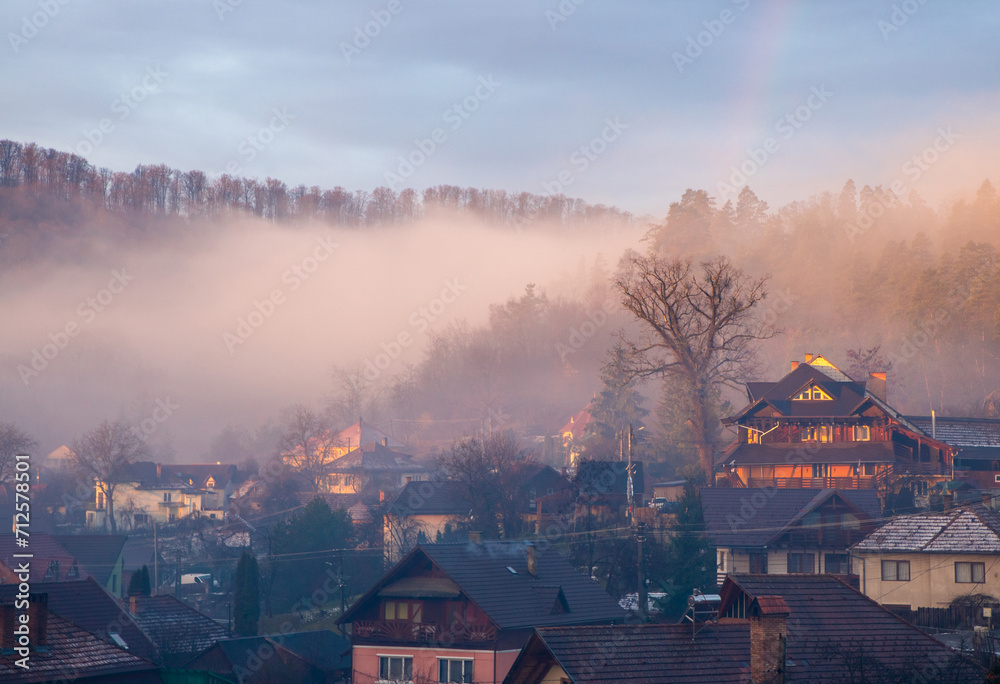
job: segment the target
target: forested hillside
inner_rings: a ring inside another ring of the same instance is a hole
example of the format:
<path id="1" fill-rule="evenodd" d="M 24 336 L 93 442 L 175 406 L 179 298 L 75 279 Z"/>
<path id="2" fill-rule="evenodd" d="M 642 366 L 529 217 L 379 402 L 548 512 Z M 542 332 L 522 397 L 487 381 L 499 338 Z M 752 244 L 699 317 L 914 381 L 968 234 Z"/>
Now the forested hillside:
<path id="1" fill-rule="evenodd" d="M 172 243 L 175 264 L 207 258 L 214 234 L 232 230 L 239 245 L 283 233 L 299 237 L 323 225 L 350 237 L 355 250 L 345 282 L 360 283 L 361 290 L 328 289 L 299 315 L 287 306 L 281 315 L 311 321 L 280 344 L 289 354 L 290 379 L 300 355 L 313 384 L 268 385 L 268 402 L 327 403 L 344 425 L 361 415 L 388 422 L 406 439 L 435 438 L 492 427 L 516 427 L 524 434 L 551 435 L 601 389 L 600 371 L 619 329 L 633 325 L 616 300 L 611 281 L 623 248 L 703 259 L 722 253 L 750 275 L 770 275 L 768 298 L 760 312 L 784 332 L 763 344 L 760 377 L 776 378 L 806 352 L 821 353 L 849 371 L 888 370 L 890 401 L 906 412 L 999 416 L 995 392 L 1000 389 L 1000 203 L 989 180 L 948 204 L 930 208 L 914 192 L 905 197 L 848 181 L 842 189 L 773 208 L 746 187 L 735 202 L 719 203 L 704 190 L 687 190 L 661 220 L 641 219 L 619 209 L 556 196 L 444 186 L 415 191 L 290 188 L 277 179 L 210 178 L 200 171 L 180 172 L 161 165 L 139 167 L 131 173 L 94 168 L 79 156 L 3 140 L 0 144 L 0 263 L 9 306 L 35 268 L 106 262 L 109 248 L 143 256 L 151 243 Z M 407 293 L 414 281 L 398 281 L 401 259 L 414 274 L 469 260 L 461 235 L 485 229 L 499 247 L 476 272 L 470 289 L 511 277 L 523 259 L 552 253 L 582 254 L 574 268 L 551 267 L 545 286 L 528 277 L 475 312 L 439 319 L 383 310 L 365 299 Z M 25 391 L 64 391 L 57 378 L 75 389 L 98 381 L 118 387 L 151 387 L 176 373 L 174 351 L 94 334 L 51 365 L 58 368 Z M 212 435 L 254 432 L 269 419 L 240 409 L 259 388 L 226 390 L 222 381 L 184 405 L 199 407 L 195 442 L 207 453 Z M 201 358 L 201 368 L 228 368 L 229 356 L 218 339 L 242 310 L 207 316 L 215 284 L 199 283 L 198 295 L 180 305 L 186 323 L 206 316 L 211 355 Z M 676 421 L 669 388 L 642 387 L 664 458 L 689 458 L 684 424 Z M 17 371 L 50 330 L 42 326 L 23 342 L 0 348 L 5 381 L 19 388 Z M 342 303 L 362 300 L 389 323 L 385 334 L 345 324 Z M 379 365 L 379 355 L 390 353 L 401 330 L 417 341 L 400 361 Z M 251 362 L 254 344 L 265 349 L 266 330 L 236 355 L 234 363 Z M 619 234 L 615 247 L 588 248 L 588 235 Z M 253 447 L 215 439 L 216 457 Z M 185 371 L 197 376 L 200 348 L 183 357 Z M 13 388 L 0 409 L 27 411 Z M 398 238 L 427 251 L 397 253 L 390 247 Z M 130 403 L 128 392 L 111 392 L 105 402 Z M 236 254 L 228 242 L 219 250 L 227 264 Z M 149 438 L 172 440 L 173 424 Z M 529 241 L 525 234 L 544 233 L 552 244 Z M 41 427 L 40 437 L 60 440 L 55 429 Z M 197 402 L 216 402 L 217 415 Z M 735 391 L 728 399 L 737 406 L 744 399 Z"/>

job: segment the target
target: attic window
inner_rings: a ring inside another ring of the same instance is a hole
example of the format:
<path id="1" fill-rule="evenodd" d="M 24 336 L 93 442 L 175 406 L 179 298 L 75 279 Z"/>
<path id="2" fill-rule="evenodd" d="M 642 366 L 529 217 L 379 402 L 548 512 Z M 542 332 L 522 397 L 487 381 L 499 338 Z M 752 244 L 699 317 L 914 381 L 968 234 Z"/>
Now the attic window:
<path id="1" fill-rule="evenodd" d="M 120 647 L 127 650 L 130 649 L 126 641 L 116 632 L 109 632 L 108 636 Z"/>
<path id="2" fill-rule="evenodd" d="M 801 400 L 824 401 L 833 400 L 830 396 L 820 388 L 816 386 L 810 386 L 805 389 L 796 396 L 795 395 L 794 400 Z"/>
<path id="3" fill-rule="evenodd" d="M 515 569 L 510 566 L 507 566 L 506 568 L 511 574 L 515 575 L 519 574 L 518 573 Z"/>

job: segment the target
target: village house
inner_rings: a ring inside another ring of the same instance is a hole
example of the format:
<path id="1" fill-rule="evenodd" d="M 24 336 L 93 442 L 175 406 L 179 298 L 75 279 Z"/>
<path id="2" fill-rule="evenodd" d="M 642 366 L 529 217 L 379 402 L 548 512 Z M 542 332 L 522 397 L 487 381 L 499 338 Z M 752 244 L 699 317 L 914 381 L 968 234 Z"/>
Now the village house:
<path id="1" fill-rule="evenodd" d="M 52 540 L 63 548 L 75 558 L 97 582 L 117 598 L 122 598 L 125 589 L 123 552 L 127 537 L 123 535 L 106 535 L 100 534 L 74 535 L 52 535 Z M 38 540 L 38 535 L 33 535 L 32 543 Z"/>
<path id="2" fill-rule="evenodd" d="M 1000 599 L 1000 514 L 991 504 L 977 504 L 955 507 L 947 510 L 895 517 L 850 548 L 864 594 L 883 604 L 917 607 L 946 607 L 957 599 L 978 595 Z"/>
<path id="3" fill-rule="evenodd" d="M 580 454 L 580 445 L 586 433 L 587 427 L 594 419 L 587 408 L 570 417 L 568 422 L 559 430 L 562 445 L 567 454 L 567 464 L 570 469 L 575 469 L 578 465 Z"/>
<path id="4" fill-rule="evenodd" d="M 791 371 L 777 382 L 747 382 L 748 406 L 723 422 L 737 431 L 737 439 L 718 457 L 716 485 L 738 487 L 876 489 L 882 497 L 908 483 L 917 497 L 926 497 L 931 486 L 951 479 L 956 448 L 933 436 L 886 404 L 886 373 L 871 373 L 863 381 L 855 381 L 823 357 L 807 354 L 804 363 L 793 362 Z"/>
<path id="5" fill-rule="evenodd" d="M 172 471 L 172 467 L 150 462 L 137 462 L 128 467 L 114 494 L 114 510 L 119 525 L 125 529 L 148 526 L 154 522 L 163 523 L 172 522 L 201 511 L 204 492 Z M 87 510 L 87 527 L 104 527 L 107 522 L 107 509 L 104 490 L 95 482 L 95 510 Z"/>
<path id="6" fill-rule="evenodd" d="M 954 462 L 954 479 L 968 484 L 976 490 L 1000 489 L 1000 420 L 983 418 L 933 416 L 907 416 L 908 420 L 933 437 L 958 449 Z"/>
<path id="7" fill-rule="evenodd" d="M 803 574 L 826 573 L 847 577 L 852 574 L 848 548 L 878 526 L 881 516 L 880 504 L 875 490 L 753 489 L 717 488 L 702 488 L 701 495 L 707 538 L 716 549 L 718 580 L 720 585 L 727 574 L 742 573 L 773 574 L 799 573 Z"/>
<path id="8" fill-rule="evenodd" d="M 341 494 L 362 494 L 378 496 L 379 492 L 394 493 L 408 483 L 427 479 L 428 473 L 427 469 L 413 461 L 413 457 L 390 448 L 388 437 L 381 442 L 369 443 L 353 449 L 331 462 L 321 485 L 322 491 Z"/>
<path id="9" fill-rule="evenodd" d="M 33 584 L 45 581 L 73 581 L 89 577 L 88 571 L 77 558 L 54 540 L 49 534 L 39 534 L 30 536 L 30 550 L 32 557 L 29 566 L 29 582 Z M 12 533 L 0 534 L 0 584 L 10 584 L 17 586 L 20 581 L 17 570 L 25 561 L 17 558 L 15 554 L 23 554 L 25 550 L 17 545 L 17 537 Z"/>
<path id="10" fill-rule="evenodd" d="M 392 502 L 384 518 L 384 546 L 387 560 L 392 563 L 398 560 L 417 544 L 433 543 L 470 523 L 472 506 L 468 487 L 462 483 L 442 479 L 407 483 Z"/>
<path id="11" fill-rule="evenodd" d="M 161 467 L 167 469 L 175 476 L 201 492 L 201 501 L 200 508 L 201 514 L 213 519 L 224 519 L 229 501 L 240 481 L 240 473 L 237 466 L 218 463 L 212 464 L 165 464 Z"/>
<path id="12" fill-rule="evenodd" d="M 917 628 L 900 619 L 843 582 L 829 575 L 734 575 L 727 578 L 713 607 L 681 624 L 644 624 L 541 627 L 535 630 L 504 679 L 505 684 L 571 684 L 625 682 L 645 682 L 649 684 L 745 684 L 750 681 L 759 684 L 818 684 L 919 681 L 981 684 L 985 670 Z"/>
<path id="13" fill-rule="evenodd" d="M 623 621 L 627 615 L 596 581 L 579 573 L 553 549 L 540 550 L 517 541 L 419 545 L 402 559 L 344 614 L 339 623 L 352 625 L 353 682 L 398 681 L 473 682 L 501 682 L 535 627 L 554 625 L 605 624 Z"/>

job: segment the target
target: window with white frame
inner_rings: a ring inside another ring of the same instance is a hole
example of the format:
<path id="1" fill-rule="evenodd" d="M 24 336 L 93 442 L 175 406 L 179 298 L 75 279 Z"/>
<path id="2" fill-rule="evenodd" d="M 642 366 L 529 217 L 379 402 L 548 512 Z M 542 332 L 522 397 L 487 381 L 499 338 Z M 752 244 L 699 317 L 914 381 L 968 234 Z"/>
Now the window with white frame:
<path id="1" fill-rule="evenodd" d="M 853 427 L 854 435 L 854 441 L 870 441 L 871 436 L 870 433 L 870 426 L 864 425 L 857 425 Z"/>
<path id="2" fill-rule="evenodd" d="M 473 660 L 469 659 L 445 659 L 439 659 L 439 682 L 445 683 L 456 682 L 473 682 Z"/>
<path id="3" fill-rule="evenodd" d="M 955 562 L 955 579 L 956 583 L 981 583 L 985 581 L 985 563 L 981 562 Z"/>
<path id="4" fill-rule="evenodd" d="M 379 656 L 379 681 L 386 682 L 411 682 L 413 678 L 413 660 L 412 656 L 397 656 L 387 655 L 385 656 Z"/>

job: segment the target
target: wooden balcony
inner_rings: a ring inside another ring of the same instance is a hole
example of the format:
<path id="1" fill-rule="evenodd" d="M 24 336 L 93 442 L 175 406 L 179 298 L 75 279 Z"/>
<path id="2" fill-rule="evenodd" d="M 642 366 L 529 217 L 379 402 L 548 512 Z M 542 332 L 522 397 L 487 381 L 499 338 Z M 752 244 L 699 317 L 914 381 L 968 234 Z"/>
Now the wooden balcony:
<path id="1" fill-rule="evenodd" d="M 387 621 L 357 620 L 352 625 L 352 637 L 366 639 L 402 642 L 411 642 L 431 644 L 436 643 L 446 644 L 455 643 L 481 643 L 494 641 L 497 637 L 497 630 L 491 625 L 457 624 L 452 626 L 391 620 Z"/>
<path id="2" fill-rule="evenodd" d="M 748 486 L 752 488 L 774 487 L 779 488 L 841 489 L 875 489 L 875 476 L 854 476 L 852 477 L 805 477 L 773 478 L 751 478 Z"/>

